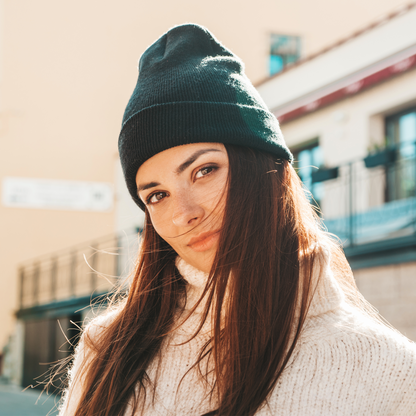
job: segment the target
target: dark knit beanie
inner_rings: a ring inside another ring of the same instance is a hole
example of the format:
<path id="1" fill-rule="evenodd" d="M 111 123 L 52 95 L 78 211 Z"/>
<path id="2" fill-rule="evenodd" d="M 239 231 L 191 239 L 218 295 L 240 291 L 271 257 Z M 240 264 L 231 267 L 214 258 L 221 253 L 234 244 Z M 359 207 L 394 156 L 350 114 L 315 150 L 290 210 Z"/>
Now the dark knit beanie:
<path id="1" fill-rule="evenodd" d="M 260 96 L 244 73 L 244 66 L 241 60 L 217 40 L 207 29 L 195 24 L 185 24 L 171 29 L 148 48 L 140 58 L 138 81 L 124 113 L 122 127 L 119 139 L 119 151 L 121 163 L 129 192 L 136 203 L 143 209 L 143 204 L 137 195 L 136 176 L 138 169 L 145 161 L 158 153 L 175 146 L 203 142 L 214 142 L 245 146 L 266 151 L 291 162 L 293 158 L 283 139 L 277 119 L 268 110 Z"/>

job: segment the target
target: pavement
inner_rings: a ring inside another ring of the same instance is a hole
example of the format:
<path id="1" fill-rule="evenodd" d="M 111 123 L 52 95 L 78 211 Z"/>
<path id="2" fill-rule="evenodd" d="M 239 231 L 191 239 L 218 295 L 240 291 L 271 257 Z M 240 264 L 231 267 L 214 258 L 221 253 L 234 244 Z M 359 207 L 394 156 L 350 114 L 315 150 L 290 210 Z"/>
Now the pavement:
<path id="1" fill-rule="evenodd" d="M 0 384 L 0 416 L 57 416 L 56 403 L 60 399 L 53 395 L 47 396 L 39 390 L 28 389 L 22 392 L 22 388 L 14 386 Z"/>

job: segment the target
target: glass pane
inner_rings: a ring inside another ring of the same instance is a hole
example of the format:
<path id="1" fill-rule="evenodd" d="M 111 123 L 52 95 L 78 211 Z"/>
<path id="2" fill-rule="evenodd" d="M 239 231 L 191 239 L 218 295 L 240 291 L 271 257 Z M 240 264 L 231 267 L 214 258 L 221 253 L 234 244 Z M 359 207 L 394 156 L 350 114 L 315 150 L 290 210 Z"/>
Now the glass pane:
<path id="1" fill-rule="evenodd" d="M 300 55 L 300 37 L 296 36 L 283 35 L 277 34 L 272 34 L 270 40 L 270 57 L 269 66 L 270 74 L 272 75 L 281 71 L 287 65 L 295 62 L 299 59 Z"/>
<path id="2" fill-rule="evenodd" d="M 297 36 L 281 35 L 275 34 L 271 34 L 271 54 L 276 55 L 299 55 L 300 43 L 300 38 Z"/>
<path id="3" fill-rule="evenodd" d="M 297 61 L 298 60 L 298 56 L 296 55 L 287 55 L 286 58 L 286 65 L 289 64 L 291 64 Z"/>
<path id="4" fill-rule="evenodd" d="M 401 117 L 400 120 L 400 141 L 403 142 L 412 142 L 416 141 L 416 112 L 412 112 Z"/>
<path id="5" fill-rule="evenodd" d="M 386 166 L 387 186 L 387 202 L 395 201 L 410 198 L 415 195 L 416 175 L 415 169 L 416 143 L 416 111 L 414 109 L 389 117 L 386 121 L 386 132 L 388 136 L 389 144 L 393 144 L 397 146 L 397 155 L 395 163 L 390 166 Z"/>
<path id="6" fill-rule="evenodd" d="M 271 75 L 275 74 L 283 70 L 284 65 L 282 57 L 277 55 L 271 55 L 270 58 L 270 73 Z"/>
<path id="7" fill-rule="evenodd" d="M 322 150 L 320 146 L 317 146 L 311 149 L 312 155 L 312 164 L 317 167 L 319 168 L 323 166 L 323 155 Z"/>
<path id="8" fill-rule="evenodd" d="M 312 174 L 312 164 L 311 151 L 309 150 L 306 150 L 299 152 L 298 157 L 299 176 L 300 176 L 303 182 L 308 189 L 310 189 L 312 182 L 311 176 Z"/>
<path id="9" fill-rule="evenodd" d="M 315 201 L 319 205 L 322 200 L 324 196 L 324 184 L 320 183 L 313 184 L 312 180 L 312 176 L 313 172 L 323 165 L 323 157 L 322 150 L 317 143 L 314 147 L 308 147 L 308 148 L 299 152 L 295 157 L 296 161 L 297 161 L 298 173 L 304 185 L 312 194 L 314 201 L 310 201 L 315 205 Z M 310 194 L 307 194 L 309 200 L 310 198 Z"/>
<path id="10" fill-rule="evenodd" d="M 400 152 L 401 156 L 405 158 L 412 157 L 415 155 L 416 145 L 415 143 L 416 139 L 416 112 L 412 112 L 403 116 L 399 118 L 399 132 Z"/>

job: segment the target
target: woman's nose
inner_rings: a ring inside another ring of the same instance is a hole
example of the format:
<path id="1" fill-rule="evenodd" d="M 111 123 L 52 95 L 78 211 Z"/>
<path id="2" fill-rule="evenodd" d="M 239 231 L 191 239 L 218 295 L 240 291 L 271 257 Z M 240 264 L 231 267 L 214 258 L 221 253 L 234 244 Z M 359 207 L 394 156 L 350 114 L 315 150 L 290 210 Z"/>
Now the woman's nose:
<path id="1" fill-rule="evenodd" d="M 175 202 L 175 206 L 172 215 L 172 221 L 176 226 L 181 227 L 195 226 L 199 224 L 202 220 L 205 214 L 204 208 L 190 197 L 189 193 L 186 193 L 177 198 Z"/>

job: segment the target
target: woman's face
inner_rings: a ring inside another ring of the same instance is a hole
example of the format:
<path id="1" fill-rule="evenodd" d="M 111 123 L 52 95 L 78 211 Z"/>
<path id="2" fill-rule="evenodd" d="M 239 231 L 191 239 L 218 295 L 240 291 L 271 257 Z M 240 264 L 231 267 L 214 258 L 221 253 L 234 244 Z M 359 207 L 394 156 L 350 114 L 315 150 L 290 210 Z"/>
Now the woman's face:
<path id="1" fill-rule="evenodd" d="M 226 193 L 226 187 L 229 165 L 227 152 L 223 144 L 216 143 L 196 143 L 172 148 L 157 154 L 145 162 L 139 169 L 136 176 L 138 195 L 145 204 L 156 232 L 188 263 L 200 270 L 209 272 L 213 262 L 217 249 L 223 216 Z"/>

